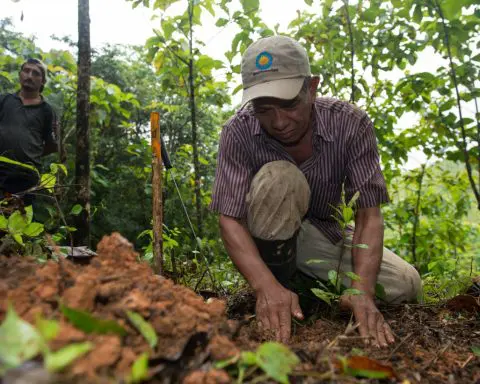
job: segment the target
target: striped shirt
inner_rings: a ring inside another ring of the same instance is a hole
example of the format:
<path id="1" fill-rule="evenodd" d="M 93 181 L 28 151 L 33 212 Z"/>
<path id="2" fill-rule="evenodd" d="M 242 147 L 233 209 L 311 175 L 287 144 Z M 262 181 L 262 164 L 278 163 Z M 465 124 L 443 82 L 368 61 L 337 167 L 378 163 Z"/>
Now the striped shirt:
<path id="1" fill-rule="evenodd" d="M 356 205 L 359 208 L 376 207 L 389 200 L 384 178 L 380 166 L 376 139 L 373 125 L 366 113 L 349 103 L 331 98 L 322 97 L 317 99 L 312 110 L 313 144 L 313 155 L 299 166 L 308 181 L 311 192 L 309 208 L 306 217 L 333 243 L 339 242 L 342 238 L 340 226 L 332 216 L 334 212 L 332 206 L 337 206 L 341 200 L 342 184 L 344 185 L 347 203 L 357 190 L 361 193 Z M 210 209 L 221 214 L 241 219 L 245 218 L 247 210 L 245 199 L 253 177 L 263 165 L 271 161 L 284 160 L 296 163 L 280 144 L 265 133 L 249 107 L 237 112 L 226 124 L 221 132 L 215 181 Z"/>

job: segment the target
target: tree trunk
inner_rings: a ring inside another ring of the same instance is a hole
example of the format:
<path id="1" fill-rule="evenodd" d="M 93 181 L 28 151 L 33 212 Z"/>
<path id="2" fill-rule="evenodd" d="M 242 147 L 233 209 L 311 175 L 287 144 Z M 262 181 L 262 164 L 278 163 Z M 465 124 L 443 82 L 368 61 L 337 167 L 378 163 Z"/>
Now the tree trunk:
<path id="1" fill-rule="evenodd" d="M 75 226 L 77 229 L 74 233 L 74 239 L 75 245 L 90 245 L 90 175 L 89 132 L 89 109 L 91 60 L 90 35 L 89 0 L 78 0 L 78 70 L 77 103 L 76 138 L 75 181 L 77 196 L 77 202 L 83 207 L 82 211 L 75 219 Z"/>
<path id="2" fill-rule="evenodd" d="M 189 69 L 189 82 L 190 98 L 189 98 L 191 114 L 192 141 L 193 153 L 194 173 L 195 195 L 197 227 L 197 234 L 201 239 L 203 235 L 202 224 L 201 197 L 200 175 L 199 164 L 199 158 L 197 138 L 196 108 L 195 99 L 194 69 L 193 54 L 193 10 L 194 4 L 192 0 L 189 0 L 188 6 L 189 20 L 189 42 L 190 56 L 188 65 Z"/>

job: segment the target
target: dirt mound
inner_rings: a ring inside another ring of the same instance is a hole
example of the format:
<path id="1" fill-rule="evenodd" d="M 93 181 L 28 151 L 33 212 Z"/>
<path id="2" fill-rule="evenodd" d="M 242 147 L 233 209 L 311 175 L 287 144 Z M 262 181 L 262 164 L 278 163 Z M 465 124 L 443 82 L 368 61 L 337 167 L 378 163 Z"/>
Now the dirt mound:
<path id="1" fill-rule="evenodd" d="M 130 244 L 117 233 L 103 239 L 98 246 L 98 255 L 87 265 L 77 265 L 65 259 L 40 265 L 30 258 L 0 256 L 0 322 L 4 318 L 8 301 L 12 302 L 17 313 L 25 320 L 34 323 L 38 313 L 60 322 L 60 332 L 49 346 L 55 351 L 73 342 L 91 341 L 96 347 L 72 364 L 61 378 L 56 377 L 54 383 L 101 383 L 122 382 L 129 373 L 133 363 L 143 352 L 148 352 L 151 378 L 150 383 L 227 383 L 232 381 L 225 370 L 214 369 L 212 361 L 225 360 L 238 355 L 239 350 L 255 351 L 266 340 L 257 328 L 253 317 L 254 298 L 249 290 L 230 297 L 228 315 L 239 320 L 227 320 L 224 301 L 212 299 L 206 301 L 188 288 L 176 285 L 170 280 L 155 275 L 147 264 L 138 262 L 138 255 Z M 399 383 L 480 383 L 480 360 L 476 354 L 480 345 L 480 320 L 477 299 L 470 296 L 457 298 L 442 306 L 406 305 L 382 309 L 396 336 L 397 342 L 388 349 L 367 348 L 356 332 L 347 326 L 350 317 L 336 313 L 333 308 L 317 306 L 307 321 L 294 324 L 290 346 L 301 362 L 291 377 L 291 383 L 317 383 L 321 382 L 358 383 L 368 380 L 340 374 L 339 358 L 365 363 L 375 358 L 374 364 L 384 364 L 394 371 Z M 88 311 L 96 317 L 115 321 L 127 331 L 126 336 L 87 334 L 72 325 L 62 314 L 59 303 L 75 309 Z M 152 325 L 158 337 L 158 344 L 153 350 L 128 319 L 127 310 L 137 312 Z M 245 382 L 268 382 L 259 367 L 251 366 L 243 372 Z M 39 380 L 45 374 L 40 365 L 30 365 L 31 383 L 53 383 Z M 233 365 L 226 369 L 234 376 L 238 374 Z"/>
<path id="2" fill-rule="evenodd" d="M 209 355 L 211 348 L 218 355 L 229 356 L 233 348 L 227 343 L 219 343 L 217 335 L 230 335 L 234 329 L 235 323 L 226 319 L 224 302 L 213 299 L 206 302 L 192 291 L 169 280 L 154 274 L 147 264 L 138 262 L 138 254 L 134 252 L 132 245 L 117 233 L 100 241 L 97 251 L 98 255 L 87 266 L 80 266 L 63 259 L 58 262 L 50 261 L 40 267 L 32 259 L 0 257 L 0 321 L 5 316 L 8 301 L 12 302 L 17 313 L 25 320 L 34 323 L 38 312 L 45 317 L 61 321 L 61 329 L 58 335 L 51 343 L 52 350 L 57 350 L 72 342 L 91 341 L 96 345 L 93 350 L 75 362 L 68 371 L 70 375 L 81 377 L 90 382 L 96 382 L 100 377 L 122 378 L 127 374 L 136 358 L 144 352 L 149 352 L 149 359 L 157 362 L 157 368 L 163 364 L 163 370 L 172 382 L 178 381 L 192 369 L 198 368 Z M 59 308 L 59 302 L 71 308 L 87 311 L 99 318 L 114 320 L 127 330 L 127 336 L 86 334 L 72 326 L 63 316 Z M 158 336 L 158 344 L 152 351 L 147 342 L 131 324 L 126 315 L 127 310 L 138 312 L 152 325 Z M 162 378 L 162 369 L 158 369 L 156 377 Z"/>

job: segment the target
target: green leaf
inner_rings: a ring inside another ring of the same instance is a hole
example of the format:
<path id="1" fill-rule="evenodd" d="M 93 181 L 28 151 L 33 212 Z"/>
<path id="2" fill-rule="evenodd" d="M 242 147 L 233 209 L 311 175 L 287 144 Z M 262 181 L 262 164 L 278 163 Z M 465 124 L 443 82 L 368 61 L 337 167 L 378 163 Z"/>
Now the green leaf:
<path id="1" fill-rule="evenodd" d="M 216 23 L 215 25 L 218 27 L 222 27 L 226 25 L 227 23 L 228 25 L 229 20 L 224 18 L 219 18 Z"/>
<path id="2" fill-rule="evenodd" d="M 33 326 L 19 317 L 16 313 L 11 304 L 9 304 L 6 316 L 0 328 L 0 374 L 11 368 L 15 368 L 24 362 L 36 356 L 40 351 L 44 343 L 41 336 Z"/>
<path id="3" fill-rule="evenodd" d="M 24 244 L 22 236 L 18 234 L 12 234 L 13 239 L 19 244 L 23 246 Z"/>
<path id="4" fill-rule="evenodd" d="M 385 300 L 386 298 L 386 294 L 385 289 L 383 285 L 379 283 L 376 283 L 375 288 L 375 293 L 376 297 L 380 299 L 381 300 Z"/>
<path id="5" fill-rule="evenodd" d="M 257 355 L 254 353 L 250 351 L 242 351 L 240 355 L 240 359 L 242 362 L 243 363 L 247 365 L 252 366 L 257 364 Z"/>
<path id="6" fill-rule="evenodd" d="M 44 229 L 44 225 L 40 223 L 38 223 L 34 222 L 36 223 L 31 223 L 27 225 L 27 226 L 24 230 L 23 234 L 29 237 L 33 237 L 37 236 L 42 233 Z"/>
<path id="7" fill-rule="evenodd" d="M 289 384 L 288 376 L 300 361 L 296 354 L 292 352 L 289 348 L 282 344 L 274 342 L 268 342 L 261 345 L 258 348 L 256 352 L 258 366 L 271 378 L 283 384 Z"/>
<path id="8" fill-rule="evenodd" d="M 341 281 L 341 280 L 338 275 L 336 271 L 334 270 L 329 270 L 328 273 L 328 279 L 334 288 L 335 287 L 337 286 L 339 281 Z"/>
<path id="9" fill-rule="evenodd" d="M 307 5 L 311 6 L 313 2 L 313 0 L 304 0 L 304 1 Z"/>
<path id="10" fill-rule="evenodd" d="M 361 281 L 361 277 L 353 272 L 349 271 L 347 272 L 345 272 L 345 276 L 349 277 L 352 281 Z"/>
<path id="11" fill-rule="evenodd" d="M 53 192 L 53 188 L 55 187 L 56 181 L 56 176 L 52 174 L 48 173 L 46 174 L 42 174 L 40 183 L 40 187 L 43 188 L 47 189 L 49 192 Z"/>
<path id="12" fill-rule="evenodd" d="M 0 216 L 0 230 L 6 231 L 8 226 L 8 220 L 5 216 L 1 215 Z"/>
<path id="13" fill-rule="evenodd" d="M 105 320 L 97 318 L 86 312 L 68 307 L 64 305 L 61 305 L 61 310 L 64 315 L 74 326 L 83 331 L 87 333 L 95 333 L 102 334 L 113 333 L 118 335 L 123 336 L 127 334 L 126 330 L 116 322 L 112 320 Z"/>
<path id="14" fill-rule="evenodd" d="M 18 234 L 22 234 L 24 230 L 28 224 L 26 215 L 22 215 L 20 211 L 16 211 L 9 217 L 8 222 L 8 231 L 13 235 Z"/>
<path id="15" fill-rule="evenodd" d="M 353 248 L 367 249 L 370 247 L 366 244 L 355 244 L 354 243 Z"/>
<path id="16" fill-rule="evenodd" d="M 362 15 L 362 18 L 367 21 L 371 23 L 374 23 L 376 19 L 376 18 L 379 14 L 378 9 L 372 7 L 372 8 L 367 9 Z"/>
<path id="17" fill-rule="evenodd" d="M 223 369 L 229 366 L 238 362 L 240 358 L 241 355 L 240 354 L 236 354 L 236 355 L 230 358 L 225 360 L 217 361 L 214 363 L 214 367 L 217 369 Z M 247 352 L 250 353 L 252 353 L 254 356 L 255 358 L 255 354 L 251 352 Z"/>
<path id="18" fill-rule="evenodd" d="M 442 9 L 444 14 L 448 20 L 451 20 L 457 18 L 461 13 L 462 8 L 467 6 L 471 4 L 471 0 L 445 0 L 441 6 Z"/>
<path id="19" fill-rule="evenodd" d="M 342 294 L 347 295 L 360 295 L 364 294 L 364 292 L 360 290 L 353 288 L 348 288 L 343 291 Z"/>
<path id="20" fill-rule="evenodd" d="M 478 357 L 480 357 L 480 346 L 471 346 L 471 349 L 474 354 Z"/>
<path id="21" fill-rule="evenodd" d="M 35 172 L 38 176 L 40 174 L 36 168 L 36 167 L 30 165 L 15 161 L 3 156 L 0 156 L 0 162 L 2 162 L 18 166 L 28 169 Z"/>
<path id="22" fill-rule="evenodd" d="M 338 298 L 336 297 L 338 296 L 330 292 L 320 289 L 316 288 L 312 288 L 311 290 L 314 295 L 329 305 L 333 304 L 332 303 L 332 299 Z"/>
<path id="23" fill-rule="evenodd" d="M 136 359 L 132 366 L 132 367 L 129 379 L 130 384 L 131 383 L 137 383 L 142 381 L 148 378 L 148 355 L 145 351 Z"/>
<path id="24" fill-rule="evenodd" d="M 44 361 L 46 367 L 48 371 L 53 372 L 59 371 L 63 369 L 69 365 L 75 360 L 82 356 L 88 352 L 93 349 L 94 345 L 90 342 L 84 342 L 82 343 L 77 343 L 71 344 L 55 352 L 51 352 L 46 355 Z"/>
<path id="25" fill-rule="evenodd" d="M 421 23 L 423 16 L 422 8 L 420 4 L 416 4 L 415 7 L 413 14 L 413 21 L 419 24 Z"/>
<path id="26" fill-rule="evenodd" d="M 38 331 L 41 335 L 45 341 L 49 341 L 53 339 L 57 336 L 60 329 L 60 326 L 58 321 L 46 319 L 39 314 L 36 318 L 35 326 Z"/>
<path id="27" fill-rule="evenodd" d="M 32 222 L 33 216 L 33 209 L 31 205 L 30 205 L 25 208 L 25 213 L 26 221 L 28 224 Z"/>
<path id="28" fill-rule="evenodd" d="M 82 212 L 83 208 L 80 204 L 77 204 L 73 206 L 70 212 L 70 214 L 76 216 L 80 214 Z"/>
<path id="29" fill-rule="evenodd" d="M 259 9 L 259 0 L 240 0 L 244 13 L 253 14 L 251 15 L 256 14 Z"/>
<path id="30" fill-rule="evenodd" d="M 352 208 L 353 207 L 360 196 L 360 192 L 358 190 L 352 197 L 348 203 L 348 207 Z"/>
<path id="31" fill-rule="evenodd" d="M 149 345 L 153 348 L 157 345 L 158 341 L 157 335 L 154 329 L 151 324 L 144 320 L 142 316 L 132 311 L 126 311 L 128 318 L 137 329 L 147 341 Z"/>
<path id="32" fill-rule="evenodd" d="M 353 216 L 353 210 L 352 208 L 348 206 L 344 206 L 343 208 L 342 215 L 343 221 L 344 223 L 348 223 L 352 220 Z"/>

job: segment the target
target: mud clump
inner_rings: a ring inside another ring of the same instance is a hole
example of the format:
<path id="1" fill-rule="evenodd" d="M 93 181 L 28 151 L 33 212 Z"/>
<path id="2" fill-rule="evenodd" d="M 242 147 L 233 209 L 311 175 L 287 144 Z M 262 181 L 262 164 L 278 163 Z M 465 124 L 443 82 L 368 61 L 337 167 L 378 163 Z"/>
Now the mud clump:
<path id="1" fill-rule="evenodd" d="M 198 370 L 212 351 L 218 356 L 229 356 L 233 345 L 227 340 L 233 329 L 225 315 L 225 304 L 219 300 L 211 299 L 207 302 L 188 288 L 174 284 L 171 280 L 155 275 L 147 263 L 138 262 L 138 255 L 131 244 L 117 233 L 102 239 L 97 248 L 98 255 L 87 265 L 81 266 L 64 259 L 58 262 L 50 261 L 42 265 L 36 264 L 34 260 L 25 258 L 0 257 L 0 321 L 4 318 L 9 301 L 13 304 L 16 311 L 24 320 L 34 324 L 37 314 L 60 321 L 60 332 L 50 345 L 53 350 L 57 350 L 73 342 L 91 341 L 96 347 L 83 357 L 75 361 L 67 370 L 66 374 L 75 377 L 82 377 L 83 382 L 98 382 L 100 377 L 122 379 L 128 374 L 134 361 L 144 352 L 148 352 L 150 361 L 154 361 L 168 373 L 169 381 L 162 381 L 162 369 L 157 369 L 156 378 L 163 382 L 179 382 L 191 372 Z M 59 303 L 75 309 L 84 310 L 101 319 L 114 320 L 127 330 L 127 336 L 87 334 L 72 326 L 64 317 L 59 309 Z M 126 317 L 126 310 L 138 312 L 152 325 L 158 335 L 158 344 L 153 350 Z M 173 368 L 177 365 L 182 368 L 172 375 Z M 206 382 L 223 382 L 205 378 Z M 192 362 L 192 347 L 195 351 L 195 358 Z M 204 350 L 199 359 L 198 348 Z M 211 339 L 214 343 L 209 347 Z"/>

